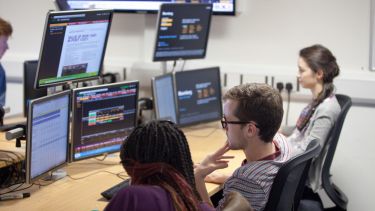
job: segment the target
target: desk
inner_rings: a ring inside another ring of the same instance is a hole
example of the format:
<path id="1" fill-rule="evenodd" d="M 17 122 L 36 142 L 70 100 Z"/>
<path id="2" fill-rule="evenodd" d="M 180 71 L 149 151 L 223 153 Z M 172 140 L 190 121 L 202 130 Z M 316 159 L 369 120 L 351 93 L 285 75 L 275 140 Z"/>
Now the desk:
<path id="1" fill-rule="evenodd" d="M 26 191 L 31 192 L 30 198 L 0 202 L 0 211 L 27 210 L 47 210 L 45 211 L 54 210 L 68 211 L 77 210 L 81 211 L 88 210 L 103 210 L 108 203 L 99 193 L 122 181 L 121 179 L 113 174 L 127 175 L 119 163 L 118 153 L 107 158 L 103 161 L 99 161 L 93 158 L 69 164 L 65 169 L 70 177 L 67 176 L 47 186 L 39 187 L 35 185 Z M 200 162 L 207 154 L 212 152 L 223 145 L 226 140 L 225 134 L 221 129 L 219 122 L 212 123 L 183 129 L 187 137 L 194 162 Z M 231 151 L 227 153 L 237 157 L 229 162 L 229 168 L 220 171 L 230 173 L 240 165 L 244 157 L 242 151 Z M 206 185 L 210 195 L 217 192 L 220 188 L 220 185 L 208 183 Z M 83 179 L 75 180 L 83 177 Z M 48 182 L 40 182 L 44 184 Z"/>

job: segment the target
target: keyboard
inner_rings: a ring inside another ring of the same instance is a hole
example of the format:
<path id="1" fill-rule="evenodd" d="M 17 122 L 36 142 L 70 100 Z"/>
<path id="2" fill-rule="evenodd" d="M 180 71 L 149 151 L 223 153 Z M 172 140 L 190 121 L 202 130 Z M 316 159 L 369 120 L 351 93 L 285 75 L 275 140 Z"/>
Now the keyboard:
<path id="1" fill-rule="evenodd" d="M 127 179 L 106 190 L 101 193 L 101 194 L 105 199 L 109 200 L 114 196 L 115 196 L 117 192 L 123 188 L 128 187 L 130 184 L 130 179 Z"/>

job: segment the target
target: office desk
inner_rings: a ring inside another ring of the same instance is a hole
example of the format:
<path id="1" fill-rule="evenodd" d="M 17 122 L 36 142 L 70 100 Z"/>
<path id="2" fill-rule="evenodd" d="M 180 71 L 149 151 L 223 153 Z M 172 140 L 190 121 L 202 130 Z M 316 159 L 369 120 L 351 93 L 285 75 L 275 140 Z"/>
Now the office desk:
<path id="1" fill-rule="evenodd" d="M 118 153 L 108 157 L 103 161 L 99 161 L 94 158 L 69 164 L 65 169 L 69 176 L 67 176 L 47 186 L 39 187 L 35 185 L 26 191 L 31 193 L 31 197 L 22 199 L 0 202 L 0 211 L 21 210 L 59 210 L 64 211 L 81 210 L 103 210 L 108 202 L 99 194 L 105 190 L 123 180 L 114 174 L 118 174 L 123 177 L 127 176 L 119 162 Z M 221 129 L 219 123 L 213 123 L 187 128 L 183 129 L 187 137 L 194 162 L 200 162 L 207 154 L 212 152 L 223 145 L 226 140 L 225 134 Z M 240 165 L 244 157 L 242 151 L 231 151 L 227 153 L 237 157 L 229 162 L 229 168 L 220 171 L 231 173 Z M 207 189 L 211 195 L 220 189 L 220 185 L 207 183 Z M 40 184 L 48 184 L 48 182 L 41 181 Z"/>

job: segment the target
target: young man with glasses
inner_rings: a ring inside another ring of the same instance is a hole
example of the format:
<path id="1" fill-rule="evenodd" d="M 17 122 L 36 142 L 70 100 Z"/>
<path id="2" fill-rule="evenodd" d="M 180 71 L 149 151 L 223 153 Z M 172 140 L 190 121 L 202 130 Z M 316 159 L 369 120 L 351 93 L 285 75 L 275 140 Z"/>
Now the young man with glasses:
<path id="1" fill-rule="evenodd" d="M 210 202 L 209 196 L 205 187 L 205 181 L 206 176 L 218 169 L 227 167 L 227 160 L 232 157 L 223 155 L 230 150 L 243 150 L 246 158 L 243 163 L 224 183 L 224 198 L 229 191 L 236 191 L 242 194 L 250 203 L 253 208 L 257 211 L 263 210 L 267 202 L 274 178 L 282 164 L 288 160 L 290 156 L 290 150 L 284 136 L 277 133 L 282 121 L 283 113 L 282 99 L 278 91 L 265 84 L 257 84 L 253 83 L 236 86 L 230 89 L 224 96 L 224 115 L 221 122 L 227 136 L 227 141 L 224 146 L 219 149 L 214 153 L 209 155 L 199 164 L 195 168 L 195 176 L 197 189 L 204 201 Z M 224 200 L 219 201 L 219 207 Z"/>

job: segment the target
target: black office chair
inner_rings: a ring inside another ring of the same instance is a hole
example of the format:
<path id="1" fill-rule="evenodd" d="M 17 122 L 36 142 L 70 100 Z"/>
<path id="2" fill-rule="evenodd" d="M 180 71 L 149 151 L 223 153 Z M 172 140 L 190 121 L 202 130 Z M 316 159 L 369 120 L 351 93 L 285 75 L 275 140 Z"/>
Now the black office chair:
<path id="1" fill-rule="evenodd" d="M 348 96 L 339 94 L 335 94 L 341 108 L 341 111 L 338 117 L 337 121 L 334 126 L 331 130 L 327 140 L 325 143 L 319 156 L 325 156 L 323 163 L 321 179 L 322 179 L 322 187 L 325 191 L 329 197 L 336 206 L 335 209 L 338 210 L 346 210 L 348 202 L 348 198 L 339 187 L 334 184 L 331 180 L 330 168 L 331 166 L 336 149 L 340 136 L 343 124 L 347 114 L 352 104 L 351 98 Z M 310 200 L 301 200 L 301 205 L 299 210 L 304 211 L 323 210 L 317 208 L 322 206 L 322 205 Z"/>
<path id="2" fill-rule="evenodd" d="M 305 152 L 292 158 L 283 165 L 279 170 L 275 178 L 273 183 L 268 201 L 264 210 L 269 211 L 292 211 L 298 209 L 299 200 L 302 196 L 303 190 L 307 177 L 310 166 L 313 158 L 319 154 L 321 148 L 319 144 L 318 140 L 312 140 L 308 146 Z"/>

